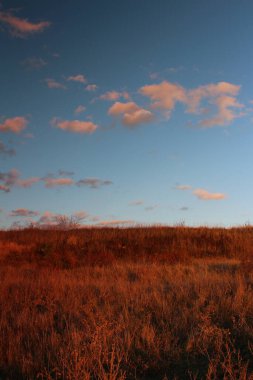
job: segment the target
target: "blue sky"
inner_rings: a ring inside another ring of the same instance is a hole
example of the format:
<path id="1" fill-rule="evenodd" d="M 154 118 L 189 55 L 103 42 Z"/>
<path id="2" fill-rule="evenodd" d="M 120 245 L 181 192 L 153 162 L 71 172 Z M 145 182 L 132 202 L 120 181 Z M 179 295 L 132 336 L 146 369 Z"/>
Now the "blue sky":
<path id="1" fill-rule="evenodd" d="M 42 0 L 4 1 L 0 2 L 0 84 L 0 228 L 33 223 L 39 225 L 56 224 L 60 215 L 74 216 L 84 225 L 175 224 L 184 222 L 188 225 L 215 225 L 229 226 L 253 222 L 252 178 L 251 171 L 253 156 L 251 146 L 253 135 L 253 76 L 252 21 L 253 3 L 249 1 L 157 0 L 128 0 L 92 1 L 76 0 L 69 2 Z"/>

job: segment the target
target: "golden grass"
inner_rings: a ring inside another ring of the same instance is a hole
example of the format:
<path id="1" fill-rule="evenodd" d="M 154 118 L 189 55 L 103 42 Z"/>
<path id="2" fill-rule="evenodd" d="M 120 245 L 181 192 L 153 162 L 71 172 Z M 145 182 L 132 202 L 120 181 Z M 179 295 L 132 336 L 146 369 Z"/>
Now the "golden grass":
<path id="1" fill-rule="evenodd" d="M 1 256 L 3 251 L 0 273 L 0 379 L 83 380 L 164 379 L 253 380 L 253 273 L 246 263 L 250 260 L 249 249 L 252 231 L 229 231 L 205 230 L 206 241 L 199 241 L 197 249 L 193 244 L 193 252 L 201 251 L 206 246 L 212 247 L 214 255 L 190 255 L 190 247 L 185 242 L 192 243 L 197 237 L 196 230 L 174 229 L 174 238 L 184 248 L 184 254 L 178 256 L 183 260 L 170 259 L 170 249 L 164 250 L 166 241 L 171 242 L 172 231 L 161 231 L 160 240 L 157 230 L 135 231 L 128 230 L 78 231 L 61 232 L 33 231 L 8 231 L 1 234 Z M 231 239 L 235 236 L 235 247 L 247 246 L 247 255 L 242 261 L 237 253 L 230 254 L 226 248 L 224 256 L 216 241 L 223 242 L 227 232 L 231 232 Z M 85 249 L 87 242 L 104 250 L 103 261 L 92 260 L 92 251 L 95 256 L 94 246 Z M 59 249 L 65 245 L 63 256 L 69 252 L 75 257 L 72 263 L 69 255 L 68 267 L 63 267 Z M 15 245 L 7 252 L 8 243 L 15 238 Z M 110 262 L 106 262 L 108 247 L 111 247 Z M 30 248 L 25 252 L 16 246 L 26 245 Z M 149 246 L 147 239 L 157 256 L 146 250 Z M 121 251 L 130 250 L 131 245 L 133 250 L 129 256 Z"/>

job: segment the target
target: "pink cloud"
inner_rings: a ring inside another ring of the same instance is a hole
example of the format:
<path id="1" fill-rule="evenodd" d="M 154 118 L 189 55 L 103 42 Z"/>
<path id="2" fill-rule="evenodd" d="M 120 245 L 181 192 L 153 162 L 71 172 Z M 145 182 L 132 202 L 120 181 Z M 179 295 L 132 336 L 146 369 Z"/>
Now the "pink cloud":
<path id="1" fill-rule="evenodd" d="M 5 121 L 0 124 L 0 131 L 5 132 L 12 132 L 17 134 L 19 133 L 27 127 L 28 121 L 25 117 L 13 117 L 15 118 L 10 118 L 3 120 Z"/>
<path id="2" fill-rule="evenodd" d="M 193 193 L 198 199 L 203 200 L 222 200 L 226 198 L 226 195 L 222 193 L 211 193 L 204 189 L 195 189 L 193 192 Z"/>
<path id="3" fill-rule="evenodd" d="M 39 225 L 46 225 L 44 226 L 56 225 L 58 222 L 59 215 L 58 215 L 54 213 L 49 211 L 45 211 L 39 219 L 37 223 Z"/>
<path id="4" fill-rule="evenodd" d="M 128 93 L 126 92 L 109 91 L 104 94 L 100 96 L 100 99 L 111 101 L 115 101 L 121 98 L 121 97 L 127 100 L 131 98 L 130 97 Z"/>
<path id="5" fill-rule="evenodd" d="M 154 118 L 154 117 L 153 113 L 143 108 L 139 107 L 136 103 L 132 102 L 124 103 L 119 102 L 115 102 L 108 110 L 108 114 L 113 116 L 117 116 L 121 115 L 121 120 L 124 126 L 133 127 L 140 124 L 145 123 L 151 122 Z"/>
<path id="6" fill-rule="evenodd" d="M 154 118 L 154 115 L 149 111 L 144 109 L 140 109 L 132 113 L 125 113 L 122 119 L 123 124 L 130 127 L 145 123 L 151 122 Z"/>
<path id="7" fill-rule="evenodd" d="M 226 82 L 219 82 L 216 84 L 211 84 L 200 86 L 193 90 L 189 90 L 187 94 L 187 99 L 186 103 L 188 107 L 188 112 L 193 113 L 201 113 L 199 108 L 201 101 L 205 98 L 209 99 L 211 102 L 215 99 L 225 95 L 229 95 L 234 97 L 238 94 L 240 90 L 240 86 L 236 85 Z"/>
<path id="8" fill-rule="evenodd" d="M 153 108 L 159 108 L 168 110 L 172 110 L 175 106 L 176 102 L 186 102 L 186 90 L 182 86 L 165 81 L 164 81 L 159 84 L 147 85 L 140 88 L 139 91 L 142 95 L 149 97 L 151 99 Z"/>
<path id="9" fill-rule="evenodd" d="M 1 22 L 9 27 L 13 35 L 19 37 L 23 37 L 36 33 L 44 31 L 46 28 L 50 26 L 50 22 L 46 21 L 42 21 L 37 23 L 33 23 L 29 21 L 26 19 L 22 19 L 15 16 L 9 12 L 0 12 L 0 22 Z"/>
<path id="10" fill-rule="evenodd" d="M 9 216 L 14 217 L 32 217 L 40 215 L 38 211 L 34 211 L 24 208 L 20 208 L 18 209 L 12 210 L 12 211 L 9 215 Z"/>
<path id="11" fill-rule="evenodd" d="M 96 84 L 90 84 L 86 86 L 86 90 L 88 91 L 92 91 L 90 92 L 95 91 L 96 91 L 98 87 Z"/>
<path id="12" fill-rule="evenodd" d="M 213 102 L 217 107 L 218 112 L 217 113 L 217 114 L 210 118 L 202 120 L 200 124 L 204 127 L 211 127 L 217 125 L 218 125 L 222 126 L 231 124 L 232 121 L 242 115 L 242 113 L 238 113 L 233 110 L 236 109 L 242 109 L 244 106 L 238 102 L 237 102 L 236 98 L 229 96 L 227 96 L 223 95 L 216 98 Z"/>
<path id="13" fill-rule="evenodd" d="M 1 185 L 0 183 L 0 191 L 3 191 L 7 193 L 10 192 L 10 188 L 8 186 L 4 185 Z"/>
<path id="14" fill-rule="evenodd" d="M 139 91 L 142 95 L 149 97 L 151 101 L 151 107 L 164 110 L 166 111 L 166 118 L 170 117 L 171 112 L 174 108 L 177 102 L 183 103 L 186 107 L 186 112 L 190 113 L 201 114 L 209 113 L 210 112 L 209 108 L 201 108 L 201 104 L 204 99 L 212 106 L 216 106 L 217 112 L 208 118 L 200 121 L 198 125 L 205 127 L 212 127 L 216 125 L 222 125 L 220 126 L 231 124 L 234 119 L 238 117 L 243 116 L 243 112 L 235 112 L 235 110 L 245 107 L 237 101 L 236 97 L 240 91 L 240 87 L 241 86 L 226 82 L 219 82 L 215 84 L 210 84 L 198 87 L 192 90 L 188 90 L 177 84 L 174 84 L 163 80 L 160 84 L 148 85 L 140 88 Z"/>
<path id="15" fill-rule="evenodd" d="M 87 79 L 83 76 L 85 75 L 80 74 L 79 75 L 73 76 L 68 77 L 67 80 L 70 81 L 78 82 L 83 83 L 83 84 L 87 82 Z"/>
<path id="16" fill-rule="evenodd" d="M 132 220 L 103 220 L 96 224 L 99 226 L 116 226 L 129 225 L 133 225 L 136 223 Z"/>
<path id="17" fill-rule="evenodd" d="M 78 212 L 74 212 L 72 216 L 78 220 L 79 221 L 81 221 L 89 217 L 89 214 L 85 211 L 76 211 Z"/>
<path id="18" fill-rule="evenodd" d="M 109 108 L 108 113 L 109 115 L 116 116 L 126 113 L 132 113 L 139 109 L 139 107 L 136 103 L 132 102 L 124 103 L 118 102 L 116 102 Z"/>
<path id="19" fill-rule="evenodd" d="M 9 192 L 10 191 L 12 187 L 17 187 L 28 188 L 32 186 L 34 184 L 40 181 L 40 178 L 36 177 L 33 177 L 25 179 L 21 179 L 20 177 L 20 173 L 17 169 L 13 169 L 8 172 L 0 172 L 0 190 L 7 192 Z"/>
<path id="20" fill-rule="evenodd" d="M 94 132 L 98 127 L 97 125 L 90 121 L 70 120 L 61 121 L 53 118 L 52 123 L 55 127 L 65 130 L 77 133 L 90 134 Z"/>
<path id="21" fill-rule="evenodd" d="M 75 109 L 74 113 L 77 114 L 83 113 L 86 109 L 86 107 L 82 105 L 80 105 Z"/>
<path id="22" fill-rule="evenodd" d="M 45 183 L 45 187 L 50 188 L 52 188 L 60 186 L 69 186 L 73 184 L 75 184 L 74 183 L 73 179 L 69 178 L 57 178 L 45 177 L 47 178 L 43 178 L 43 180 Z"/>
<path id="23" fill-rule="evenodd" d="M 24 188 L 28 188 L 32 186 L 34 184 L 40 181 L 41 179 L 38 177 L 30 177 L 32 178 L 24 179 L 20 179 L 17 181 L 17 185 L 20 187 Z"/>
<path id="24" fill-rule="evenodd" d="M 67 89 L 65 88 L 67 87 L 62 84 L 51 78 L 47 78 L 45 81 L 48 87 L 48 88 L 53 89 Z"/>

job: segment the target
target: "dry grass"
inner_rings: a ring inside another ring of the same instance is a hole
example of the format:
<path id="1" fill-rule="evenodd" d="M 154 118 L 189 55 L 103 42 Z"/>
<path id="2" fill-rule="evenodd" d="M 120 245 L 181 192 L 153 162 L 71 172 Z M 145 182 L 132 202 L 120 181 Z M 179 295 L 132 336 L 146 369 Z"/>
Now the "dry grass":
<path id="1" fill-rule="evenodd" d="M 184 228 L 161 230 L 156 229 L 132 230 L 100 230 L 63 232 L 58 231 L 22 231 L 1 232 L 0 303 L 0 379 L 83 380 L 164 379 L 253 380 L 253 273 L 246 263 L 250 258 L 251 230 L 202 230 L 202 240 L 197 241 L 197 230 Z M 236 247 L 247 247 L 246 255 L 242 255 L 243 262 L 234 248 L 232 255 L 226 247 L 223 256 L 221 250 L 226 241 L 232 246 L 233 239 Z M 180 242 L 181 251 L 176 258 L 176 251 L 171 255 L 171 241 Z M 59 258 L 61 246 L 63 256 L 68 253 L 68 261 Z M 203 252 L 208 245 L 210 253 L 201 255 L 195 252 Z M 92 252 L 100 257 L 92 260 Z M 109 256 L 105 247 L 111 247 Z M 94 246 L 105 251 L 95 251 Z M 188 243 L 192 245 L 192 255 Z M 150 245 L 154 253 L 148 250 Z M 169 247 L 166 251 L 166 240 Z M 25 244 L 29 248 L 24 251 Z"/>

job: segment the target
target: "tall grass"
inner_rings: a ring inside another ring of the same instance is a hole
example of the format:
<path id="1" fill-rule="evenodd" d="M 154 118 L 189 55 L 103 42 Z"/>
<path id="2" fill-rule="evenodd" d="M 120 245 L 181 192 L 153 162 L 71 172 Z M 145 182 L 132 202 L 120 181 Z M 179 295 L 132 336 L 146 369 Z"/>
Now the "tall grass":
<path id="1" fill-rule="evenodd" d="M 211 228 L 201 227 L 195 228 L 179 227 L 122 228 L 92 228 L 63 231 L 57 229 L 53 230 L 28 229 L 12 231 L 0 231 L 0 246 L 2 253 L 0 257 L 1 262 L 12 264 L 33 263 L 45 266 L 68 268 L 90 265 L 103 265 L 118 261 L 145 262 L 165 263 L 188 262 L 194 258 L 217 257 L 237 258 L 244 261 L 251 261 L 253 242 L 253 227 L 235 228 L 228 229 L 222 228 Z"/>
<path id="2" fill-rule="evenodd" d="M 180 227 L 174 228 L 80 230 L 72 231 L 49 231 L 29 230 L 0 232 L 0 378 L 12 380 L 27 379 L 58 380 L 189 379 L 214 379 L 245 380 L 253 379 L 253 273 L 250 266 L 252 230 L 248 228 L 227 230 L 202 228 L 194 229 Z"/>

